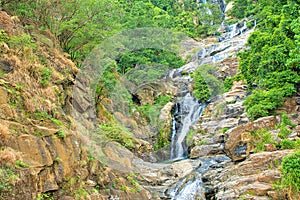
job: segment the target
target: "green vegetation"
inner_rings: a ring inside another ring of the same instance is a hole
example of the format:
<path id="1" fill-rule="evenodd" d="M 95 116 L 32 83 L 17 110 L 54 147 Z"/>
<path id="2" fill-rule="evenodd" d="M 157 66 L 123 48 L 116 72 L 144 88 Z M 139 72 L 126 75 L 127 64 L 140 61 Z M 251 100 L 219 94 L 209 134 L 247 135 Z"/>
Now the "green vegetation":
<path id="1" fill-rule="evenodd" d="M 167 66 L 169 69 L 176 68 L 183 66 L 185 62 L 173 52 L 165 51 L 157 49 L 142 49 L 144 50 L 139 50 L 126 53 L 121 55 L 121 57 L 117 60 L 118 66 L 118 71 L 122 74 L 124 74 L 137 66 L 142 65 L 157 65 L 159 64 Z"/>
<path id="2" fill-rule="evenodd" d="M 4 30 L 0 30 L 0 44 L 1 44 L 7 41 L 9 38 L 7 34 Z"/>
<path id="3" fill-rule="evenodd" d="M 193 89 L 193 95 L 202 102 L 204 102 L 208 101 L 211 96 L 215 96 L 222 93 L 224 91 L 224 87 L 222 82 L 217 79 L 214 75 L 215 70 L 214 66 L 208 65 L 203 65 L 197 68 L 197 69 L 192 76 L 194 84 Z"/>
<path id="4" fill-rule="evenodd" d="M 26 34 L 21 34 L 19 35 L 13 35 L 9 37 L 8 42 L 9 47 L 16 49 L 16 53 L 18 54 L 22 51 L 23 51 L 27 48 L 32 49 L 36 49 L 37 47 L 36 43 L 35 42 L 31 37 L 30 35 Z"/>
<path id="5" fill-rule="evenodd" d="M 281 123 L 276 127 L 280 129 L 280 132 L 278 133 L 278 137 L 282 139 L 286 139 L 288 135 L 290 135 L 292 131 L 288 128 L 288 126 L 295 127 L 296 125 L 297 124 L 293 124 L 285 113 L 283 113 L 282 112 Z"/>
<path id="6" fill-rule="evenodd" d="M 15 166 L 17 168 L 28 168 L 31 166 L 25 163 L 21 160 L 17 160 Z"/>
<path id="7" fill-rule="evenodd" d="M 50 69 L 46 68 L 42 68 L 40 72 L 41 74 L 41 78 L 40 83 L 43 87 L 47 87 L 49 84 L 49 80 L 51 79 L 52 75 L 52 73 Z"/>
<path id="8" fill-rule="evenodd" d="M 123 146 L 131 150 L 134 150 L 134 143 L 132 135 L 128 130 L 117 123 L 116 122 L 114 123 L 105 123 L 100 125 L 99 130 L 99 134 L 104 134 L 108 138 L 119 143 Z"/>
<path id="9" fill-rule="evenodd" d="M 280 143 L 281 149 L 294 149 L 296 146 L 295 142 L 288 139 L 283 139 Z"/>
<path id="10" fill-rule="evenodd" d="M 169 102 L 171 101 L 171 97 L 167 95 L 161 95 L 157 97 L 152 105 L 149 104 L 138 106 L 136 108 L 139 112 L 143 114 L 143 116 L 147 118 L 151 125 L 158 128 L 160 124 L 159 119 L 160 110 Z"/>
<path id="11" fill-rule="evenodd" d="M 140 1 L 134 0 L 121 0 L 121 7 L 126 11 L 124 17 L 121 22 L 122 26 L 126 29 L 130 29 L 142 27 L 159 27 L 168 28 L 179 31 L 183 32 L 189 36 L 194 37 L 198 37 L 201 35 L 211 34 L 215 32 L 216 29 L 222 20 L 222 14 L 217 4 L 203 4 L 197 7 L 197 2 L 192 0 L 186 0 L 182 2 L 177 1 L 165 0 L 149 0 L 151 1 L 145 0 Z M 210 9 L 212 13 L 211 14 L 207 12 L 207 9 Z"/>
<path id="12" fill-rule="evenodd" d="M 290 198 L 292 196 L 300 198 L 299 197 L 300 187 L 300 151 L 295 152 L 295 153 L 284 158 L 283 159 L 281 165 L 281 170 L 283 174 L 281 182 L 281 186 L 287 193 Z"/>
<path id="13" fill-rule="evenodd" d="M 61 130 L 60 129 L 57 133 L 57 136 L 61 138 L 65 138 L 66 136 L 66 134 Z"/>
<path id="14" fill-rule="evenodd" d="M 8 194 L 12 189 L 13 182 L 17 179 L 17 176 L 13 170 L 9 168 L 5 168 L 1 167 L 0 170 L 0 199 L 4 198 L 3 195 Z"/>
<path id="15" fill-rule="evenodd" d="M 196 71 L 194 74 L 193 78 L 194 84 L 193 91 L 193 95 L 202 102 L 207 102 L 209 99 L 211 95 L 210 89 L 209 88 L 206 82 L 199 72 L 200 71 Z"/>
<path id="16" fill-rule="evenodd" d="M 54 200 L 54 197 L 52 193 L 41 193 L 43 194 L 39 194 L 35 200 Z"/>
<path id="17" fill-rule="evenodd" d="M 204 145 L 208 145 L 210 143 L 206 140 L 200 140 L 197 145 L 198 146 Z"/>
<path id="18" fill-rule="evenodd" d="M 192 37 L 197 38 L 202 35 L 208 35 L 213 34 L 222 21 L 222 14 L 217 4 L 202 4 L 198 7 L 196 1 L 190 0 L 186 0 L 182 2 L 177 1 L 163 0 L 158 1 L 156 0 L 121 0 L 117 1 L 109 0 L 96 0 L 86 1 L 82 0 L 74 1 L 63 0 L 59 2 L 55 0 L 43 0 L 39 1 L 29 0 L 22 0 L 18 1 L 2 1 L 3 8 L 20 17 L 29 32 L 36 29 L 43 33 L 50 31 L 54 37 L 58 40 L 59 44 L 64 50 L 70 54 L 72 59 L 80 63 L 89 52 L 100 42 L 121 30 L 130 30 L 143 27 L 157 27 L 170 29 L 182 32 Z M 31 43 L 30 35 L 25 34 L 17 37 L 24 39 L 13 42 L 16 44 L 21 42 L 18 48 Z M 211 13 L 206 11 L 210 9 Z"/>
<path id="19" fill-rule="evenodd" d="M 140 192 L 139 183 L 139 181 L 137 179 L 137 175 L 133 173 L 130 173 L 126 178 L 129 182 L 129 184 L 133 187 L 131 187 L 128 189 L 132 192 Z"/>
<path id="20" fill-rule="evenodd" d="M 238 81 L 243 80 L 244 82 L 244 78 L 242 74 L 240 73 L 236 74 L 235 76 L 228 78 L 230 77 L 226 77 L 224 81 L 224 91 L 227 92 L 232 88 L 233 84 L 234 81 Z"/>
<path id="21" fill-rule="evenodd" d="M 272 146 L 276 147 L 277 143 L 273 138 L 269 131 L 270 130 L 264 129 L 258 129 L 260 130 L 253 131 L 251 134 L 253 138 L 253 144 L 256 146 L 255 151 L 255 152 L 266 151 L 266 149 L 264 145 L 267 144 L 274 145 Z"/>
<path id="22" fill-rule="evenodd" d="M 237 6 L 232 10 L 232 14 L 240 18 L 250 14 L 255 14 L 254 18 L 258 20 L 257 30 L 249 37 L 247 45 L 249 48 L 245 51 L 239 54 L 240 58 L 240 69 L 248 84 L 249 88 L 253 90 L 253 93 L 245 102 L 246 109 L 251 119 L 257 119 L 257 118 L 273 114 L 275 109 L 282 105 L 285 97 L 291 97 L 296 91 L 296 85 L 300 82 L 299 69 L 299 36 L 300 32 L 299 7 L 299 2 L 294 0 L 274 1 L 249 1 L 233 0 Z"/>
<path id="23" fill-rule="evenodd" d="M 50 118 L 50 121 L 54 124 L 59 126 L 63 126 L 63 122 L 60 120 L 54 118 Z"/>
<path id="24" fill-rule="evenodd" d="M 193 138 L 196 133 L 194 130 L 189 130 L 189 131 L 186 137 L 186 142 L 188 146 L 191 146 L 193 142 Z"/>
<path id="25" fill-rule="evenodd" d="M 256 118 L 272 115 L 275 109 L 279 106 L 283 105 L 283 93 L 279 90 L 275 88 L 274 89 L 268 90 L 259 89 L 254 90 L 252 95 L 251 95 L 245 100 L 244 104 L 246 107 L 247 112 L 250 118 L 253 120 L 258 119 Z"/>
<path id="26" fill-rule="evenodd" d="M 283 113 L 281 119 L 281 123 L 274 128 L 279 129 L 279 131 L 277 135 L 277 137 L 281 139 L 279 143 L 275 138 L 276 137 L 271 135 L 269 130 L 267 129 L 260 129 L 252 132 L 253 140 L 252 142 L 254 146 L 256 146 L 255 152 L 264 151 L 266 150 L 266 149 L 264 145 L 266 144 L 270 144 L 277 148 L 284 149 L 299 149 L 300 147 L 300 140 L 298 139 L 294 141 L 287 138 L 292 132 L 292 131 L 289 127 L 295 127 L 295 123 L 294 125 L 289 119 L 287 114 Z"/>

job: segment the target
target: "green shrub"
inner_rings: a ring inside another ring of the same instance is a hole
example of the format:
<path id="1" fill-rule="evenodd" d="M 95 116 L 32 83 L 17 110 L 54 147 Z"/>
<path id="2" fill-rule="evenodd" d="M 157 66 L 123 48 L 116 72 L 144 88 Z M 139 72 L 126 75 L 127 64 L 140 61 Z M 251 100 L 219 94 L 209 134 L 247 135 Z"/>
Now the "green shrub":
<path id="1" fill-rule="evenodd" d="M 300 189 L 300 151 L 295 152 L 295 153 L 284 158 L 283 159 L 281 165 L 281 170 L 283 174 L 281 182 L 282 186 L 289 190 L 289 191 L 299 195 Z"/>
<path id="2" fill-rule="evenodd" d="M 7 34 L 4 30 L 0 30 L 0 44 L 4 42 L 7 42 L 9 38 Z"/>
<path id="3" fill-rule="evenodd" d="M 287 128 L 284 124 L 280 124 L 279 126 L 280 128 L 280 132 L 279 130 L 278 136 L 279 138 L 284 139 L 289 135 L 291 134 L 291 130 Z"/>
<path id="4" fill-rule="evenodd" d="M 193 136 L 197 133 L 193 130 L 189 130 L 189 131 L 186 137 L 186 143 L 189 145 L 187 146 L 191 146 L 193 141 Z"/>
<path id="5" fill-rule="evenodd" d="M 43 87 L 47 87 L 49 85 L 49 81 L 52 76 L 52 74 L 51 70 L 47 68 L 43 68 L 40 72 L 41 72 L 41 78 L 40 83 Z"/>
<path id="6" fill-rule="evenodd" d="M 283 113 L 282 116 L 281 121 L 282 119 L 282 124 L 287 125 L 294 127 L 296 127 L 296 124 L 292 123 L 287 114 Z"/>
<path id="7" fill-rule="evenodd" d="M 211 96 L 215 96 L 222 93 L 224 90 L 224 86 L 222 82 L 217 79 L 214 75 L 215 71 L 216 70 L 214 66 L 208 65 L 202 65 L 197 68 L 197 70 L 190 76 L 192 76 L 194 85 L 193 86 L 193 95 L 202 102 L 204 102 L 208 101 Z"/>
<path id="8" fill-rule="evenodd" d="M 246 98 L 244 102 L 248 115 L 252 120 L 254 120 L 258 118 L 268 116 L 274 113 L 274 110 L 279 106 L 283 105 L 283 99 L 284 93 L 280 90 L 276 88 L 268 90 L 254 90 L 252 95 Z"/>
<path id="9" fill-rule="evenodd" d="M 178 68 L 184 65 L 185 63 L 182 59 L 182 58 L 178 56 L 174 53 L 169 51 L 165 51 L 158 49 L 142 49 L 144 50 L 139 50 L 126 53 L 121 56 L 118 60 L 118 71 L 123 74 L 134 68 L 138 65 L 142 66 L 143 65 L 148 65 L 159 64 L 167 66 L 169 69 L 174 68 Z"/>
<path id="10" fill-rule="evenodd" d="M 26 34 L 21 34 L 19 35 L 13 35 L 9 37 L 8 44 L 11 48 L 13 48 L 17 50 L 17 54 L 26 48 L 35 49 L 37 48 L 37 45 L 36 45 L 34 40 L 32 39 L 30 35 Z"/>
<path id="11" fill-rule="evenodd" d="M 193 96 L 194 96 L 202 102 L 207 102 L 209 99 L 211 95 L 211 92 L 206 82 L 202 76 L 198 73 L 193 76 L 194 80 L 193 91 Z"/>
<path id="12" fill-rule="evenodd" d="M 244 76 L 240 73 L 236 74 L 235 76 L 231 77 L 228 78 L 228 77 L 225 78 L 224 83 L 224 88 L 225 92 L 227 92 L 232 88 L 234 80 L 235 81 L 239 81 L 241 80 L 245 81 L 245 80 Z"/>
<path id="13" fill-rule="evenodd" d="M 276 146 L 277 146 L 277 143 L 273 138 L 270 132 L 266 129 L 261 129 L 254 131 L 251 133 L 253 137 L 252 142 L 255 146 L 256 147 L 254 151 L 257 152 L 264 151 L 266 150 L 265 145 L 266 144 L 270 144 Z"/>
<path id="14" fill-rule="evenodd" d="M 114 123 L 103 123 L 105 124 L 101 124 L 99 128 L 100 133 L 104 133 L 106 136 L 108 138 L 119 143 L 125 147 L 131 150 L 134 150 L 134 143 L 132 135 L 127 129 L 118 124 Z"/>
<path id="15" fill-rule="evenodd" d="M 288 139 L 283 139 L 280 143 L 281 148 L 284 149 L 294 149 L 296 146 L 295 142 Z"/>
<path id="16" fill-rule="evenodd" d="M 300 139 L 297 139 L 295 142 L 295 147 L 296 149 L 300 149 Z"/>
<path id="17" fill-rule="evenodd" d="M 39 120 L 48 119 L 49 119 L 49 116 L 47 112 L 36 112 L 35 114 L 34 112 L 34 117 Z"/>
<path id="18" fill-rule="evenodd" d="M 58 137 L 63 138 L 67 137 L 66 136 L 66 134 L 61 130 L 60 129 L 57 133 Z"/>
<path id="19" fill-rule="evenodd" d="M 50 118 L 51 122 L 57 125 L 62 126 L 63 124 L 64 123 L 60 120 L 54 118 Z"/>
<path id="20" fill-rule="evenodd" d="M 20 167 L 23 168 L 27 168 L 31 166 L 25 163 L 21 160 L 17 160 L 16 163 L 16 165 L 14 165 L 18 168 Z"/>
<path id="21" fill-rule="evenodd" d="M 148 104 L 140 106 L 137 107 L 137 110 L 149 121 L 151 126 L 158 129 L 160 124 L 159 119 L 160 111 L 167 103 L 171 101 L 171 97 L 167 95 L 161 95 L 155 99 L 153 105 Z"/>

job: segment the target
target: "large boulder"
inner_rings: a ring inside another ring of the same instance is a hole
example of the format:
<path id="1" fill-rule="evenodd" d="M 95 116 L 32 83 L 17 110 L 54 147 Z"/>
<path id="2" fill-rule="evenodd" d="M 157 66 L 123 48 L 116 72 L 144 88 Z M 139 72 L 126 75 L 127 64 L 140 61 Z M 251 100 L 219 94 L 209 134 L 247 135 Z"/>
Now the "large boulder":
<path id="1" fill-rule="evenodd" d="M 253 140 L 251 132 L 257 130 L 265 128 L 270 128 L 275 127 L 278 122 L 276 118 L 274 116 L 271 116 L 267 117 L 261 118 L 255 121 L 244 124 L 229 130 L 226 133 L 227 137 L 225 147 L 226 154 L 234 161 L 245 159 L 255 147 L 252 143 Z"/>
<path id="2" fill-rule="evenodd" d="M 190 158 L 193 158 L 191 159 L 202 157 L 215 155 L 223 153 L 223 148 L 224 148 L 223 144 L 212 144 L 210 145 L 205 145 L 197 146 L 191 149 Z"/>

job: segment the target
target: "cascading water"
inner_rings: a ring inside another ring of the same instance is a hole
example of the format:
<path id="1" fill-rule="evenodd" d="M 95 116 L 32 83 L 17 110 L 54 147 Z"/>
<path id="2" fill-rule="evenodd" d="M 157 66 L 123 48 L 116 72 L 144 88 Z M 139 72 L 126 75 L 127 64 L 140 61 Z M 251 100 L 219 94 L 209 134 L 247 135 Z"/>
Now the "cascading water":
<path id="1" fill-rule="evenodd" d="M 210 158 L 200 158 L 201 164 L 198 169 L 197 169 L 191 174 L 175 184 L 166 192 L 168 196 L 169 196 L 171 200 L 194 200 L 198 199 L 205 200 L 206 198 L 206 188 L 204 188 L 204 184 L 202 178 L 203 178 L 203 174 L 213 168 L 220 168 L 230 161 L 230 160 L 231 159 L 224 155 L 221 155 Z"/>
<path id="2" fill-rule="evenodd" d="M 169 73 L 166 77 L 182 81 L 181 72 L 183 71 L 191 73 L 200 65 L 215 63 L 219 62 L 227 58 L 235 52 L 244 47 L 245 42 L 246 43 L 248 34 L 243 35 L 248 29 L 245 20 L 241 23 L 237 23 L 225 28 L 226 32 L 222 33 L 222 38 L 219 38 L 219 43 L 204 47 L 199 50 L 195 56 L 196 59 L 184 66 Z M 209 158 L 200 158 L 201 164 L 194 168 L 193 172 L 178 181 L 174 184 L 170 185 L 168 190 L 164 193 L 170 200 L 180 200 L 211 199 L 214 194 L 213 188 L 211 188 L 205 181 L 205 174 L 212 169 L 219 168 L 223 168 L 230 160 L 226 155 L 220 155 Z M 181 93 L 181 97 L 174 107 L 174 113 L 172 117 L 172 135 L 171 158 L 173 161 L 185 158 L 187 157 L 187 149 L 186 138 L 191 126 L 197 123 L 206 105 L 200 103 L 192 97 L 191 93 L 186 91 L 184 87 Z M 225 8 L 224 0 L 211 0 L 209 2 L 218 2 L 224 14 Z M 206 0 L 199 0 L 199 4 L 208 2 Z M 256 25 L 256 21 L 254 21 L 254 25 Z M 194 159 L 189 161 L 194 162 Z"/>
<path id="3" fill-rule="evenodd" d="M 173 115 L 172 128 L 172 136 L 171 155 L 171 159 L 174 160 L 185 158 L 186 158 L 187 154 L 187 147 L 185 139 L 190 129 L 190 126 L 196 123 L 199 119 L 205 106 L 205 104 L 203 104 L 199 103 L 189 92 L 175 105 L 175 110 Z"/>

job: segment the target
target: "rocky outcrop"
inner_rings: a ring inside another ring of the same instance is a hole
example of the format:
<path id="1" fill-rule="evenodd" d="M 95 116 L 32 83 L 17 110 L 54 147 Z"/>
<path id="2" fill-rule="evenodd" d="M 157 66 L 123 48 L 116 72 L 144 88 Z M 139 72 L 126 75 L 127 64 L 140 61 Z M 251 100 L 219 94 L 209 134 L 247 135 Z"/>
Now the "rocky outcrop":
<path id="1" fill-rule="evenodd" d="M 142 105 L 148 104 L 152 105 L 157 97 L 161 95 L 169 95 L 174 96 L 176 93 L 177 95 L 178 89 L 173 85 L 172 81 L 166 79 L 160 82 L 146 83 L 139 86 L 133 91 L 132 92 L 139 100 Z"/>
<path id="2" fill-rule="evenodd" d="M 224 151 L 224 147 L 225 137 L 224 133 L 229 129 L 233 128 L 241 124 L 248 122 L 249 120 L 245 112 L 245 109 L 243 105 L 243 102 L 246 95 L 246 91 L 247 87 L 241 82 L 235 82 L 232 88 L 229 92 L 225 93 L 218 99 L 208 104 L 204 113 L 200 118 L 199 122 L 194 128 L 197 133 L 193 137 L 193 141 L 190 147 L 190 158 L 196 158 L 206 156 L 210 156 L 216 154 L 222 154 Z"/>
<path id="3" fill-rule="evenodd" d="M 200 122 L 197 126 L 206 132 L 204 133 L 212 134 L 217 132 L 221 130 L 232 128 L 238 125 L 249 121 L 245 112 L 245 107 L 244 109 L 243 103 L 246 93 L 247 87 L 241 82 L 235 82 L 232 88 L 229 92 L 223 94 L 220 98 L 213 102 L 208 105 L 203 116 L 200 118 Z"/>
<path id="4" fill-rule="evenodd" d="M 12 34 L 15 28 L 14 27 L 15 25 L 12 19 L 6 12 L 2 11 L 0 13 L 0 30 L 4 30 L 7 34 Z"/>
<path id="5" fill-rule="evenodd" d="M 52 45 L 47 45 L 44 41 L 48 36 L 41 33 L 31 34 L 32 41 L 36 41 L 37 48 L 33 51 L 30 47 L 16 51 L 12 45 L 0 51 L 1 56 L 0 63 L 0 163 L 1 181 L 0 198 L 5 200 L 16 199 L 32 200 L 38 197 L 43 198 L 47 196 L 52 199 L 100 199 L 118 198 L 127 199 L 150 199 L 149 193 L 142 187 L 138 183 L 136 175 L 131 172 L 108 167 L 105 162 L 105 153 L 100 157 L 97 153 L 93 156 L 92 152 L 103 153 L 100 148 L 105 141 L 98 137 L 96 141 L 102 144 L 95 144 L 90 141 L 88 130 L 94 130 L 94 124 L 97 117 L 94 107 L 93 96 L 87 96 L 92 92 L 87 90 L 88 83 L 86 79 L 79 79 L 75 81 L 75 77 L 79 70 L 71 60 L 58 49 L 54 49 Z M 4 12 L 0 12 L 0 28 L 17 37 L 19 33 L 24 33 L 22 26 Z M 128 151 L 120 151 L 121 155 L 117 156 L 110 152 L 105 152 L 112 160 L 124 161 L 129 170 L 131 161 L 126 163 L 132 153 L 124 154 Z M 140 149 L 148 148 L 148 144 L 136 138 L 133 148 Z M 106 148 L 114 150 L 118 144 L 108 143 Z M 70 93 L 74 84 L 74 94 Z M 124 155 L 128 156 L 126 161 Z M 95 149 L 87 150 L 96 147 Z"/>
<path id="6" fill-rule="evenodd" d="M 244 196 L 245 198 L 250 199 L 258 200 L 259 199 L 284 199 L 284 196 L 274 189 L 273 184 L 280 179 L 281 175 L 277 165 L 281 162 L 282 158 L 292 152 L 291 150 L 286 150 L 284 151 L 269 152 L 265 152 L 257 153 L 252 155 L 244 161 L 236 165 L 232 165 L 228 166 L 223 169 L 218 169 L 210 171 L 203 176 L 211 183 L 209 184 L 215 185 L 214 189 L 216 199 L 239 199 Z"/>
<path id="7" fill-rule="evenodd" d="M 278 122 L 278 120 L 273 116 L 269 116 L 271 117 L 267 117 L 261 118 L 253 122 L 249 122 L 227 131 L 226 134 L 227 135 L 225 147 L 226 154 L 234 161 L 236 161 L 241 160 L 245 158 L 253 151 L 255 147 L 253 143 L 254 138 L 253 137 L 251 133 L 256 130 L 263 129 L 272 128 L 276 126 Z"/>

